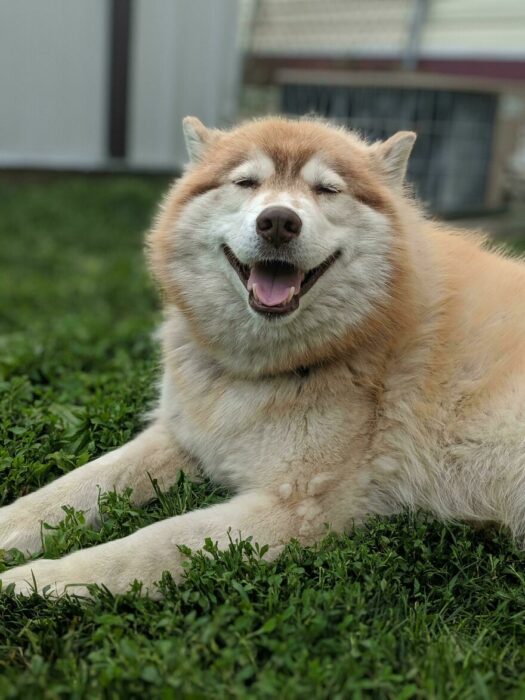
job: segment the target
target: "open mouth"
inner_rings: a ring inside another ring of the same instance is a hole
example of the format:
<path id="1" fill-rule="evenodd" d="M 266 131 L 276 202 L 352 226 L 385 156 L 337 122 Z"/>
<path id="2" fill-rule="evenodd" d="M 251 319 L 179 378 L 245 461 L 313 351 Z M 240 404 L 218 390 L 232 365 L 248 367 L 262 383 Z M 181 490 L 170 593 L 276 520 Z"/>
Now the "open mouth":
<path id="1" fill-rule="evenodd" d="M 293 312 L 298 308 L 300 299 L 318 280 L 340 256 L 340 251 L 337 251 L 324 260 L 320 265 L 306 272 L 286 262 L 278 260 L 273 260 L 257 263 L 250 267 L 240 262 L 228 246 L 223 245 L 223 250 L 228 261 L 235 271 L 248 291 L 250 306 L 259 313 L 271 315 L 283 315 Z"/>

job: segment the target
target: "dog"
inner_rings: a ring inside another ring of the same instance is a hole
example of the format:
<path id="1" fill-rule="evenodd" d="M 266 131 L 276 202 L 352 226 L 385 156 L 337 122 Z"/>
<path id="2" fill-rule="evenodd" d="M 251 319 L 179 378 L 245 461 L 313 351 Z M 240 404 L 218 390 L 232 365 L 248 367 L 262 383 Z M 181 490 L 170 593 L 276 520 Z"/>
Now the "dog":
<path id="1" fill-rule="evenodd" d="M 197 476 L 200 471 L 235 494 L 229 501 L 153 524 L 123 539 L 72 553 L 58 560 L 35 560 L 2 573 L 0 579 L 19 593 L 89 594 L 90 584 L 102 584 L 114 593 L 124 593 L 135 578 L 143 582 L 143 592 L 159 597 L 157 583 L 166 569 L 177 582 L 184 573 L 184 545 L 197 551 L 208 537 L 222 548 L 239 536 L 267 546 L 266 557 L 272 559 L 293 539 L 310 546 L 328 531 L 347 532 L 373 515 L 390 515 L 407 508 L 428 510 L 435 518 L 501 524 L 520 541 L 525 532 L 525 264 L 501 252 L 490 249 L 479 236 L 454 230 L 428 219 L 403 183 L 415 135 L 401 131 L 385 141 L 369 144 L 353 132 L 313 119 L 263 118 L 226 131 L 207 129 L 196 117 L 183 120 L 190 165 L 166 196 L 147 238 L 147 256 L 162 293 L 165 313 L 161 334 L 163 373 L 159 401 L 149 425 L 137 438 L 0 510 L 0 548 L 39 551 L 41 522 L 58 523 L 64 503 L 85 511 L 88 522 L 97 524 L 99 492 L 132 487 L 136 505 L 153 499 L 152 479 L 165 489 L 175 482 L 180 471 Z"/>

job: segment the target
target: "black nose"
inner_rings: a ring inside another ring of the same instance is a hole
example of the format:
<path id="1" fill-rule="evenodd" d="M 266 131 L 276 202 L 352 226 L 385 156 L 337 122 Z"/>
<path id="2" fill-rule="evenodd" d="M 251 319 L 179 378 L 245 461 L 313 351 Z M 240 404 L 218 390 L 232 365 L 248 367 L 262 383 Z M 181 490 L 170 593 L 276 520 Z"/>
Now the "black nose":
<path id="1" fill-rule="evenodd" d="M 300 234 L 302 226 L 302 222 L 299 216 L 291 209 L 281 206 L 273 206 L 263 210 L 256 220 L 256 230 L 258 235 L 276 248 L 284 244 L 289 242 Z"/>

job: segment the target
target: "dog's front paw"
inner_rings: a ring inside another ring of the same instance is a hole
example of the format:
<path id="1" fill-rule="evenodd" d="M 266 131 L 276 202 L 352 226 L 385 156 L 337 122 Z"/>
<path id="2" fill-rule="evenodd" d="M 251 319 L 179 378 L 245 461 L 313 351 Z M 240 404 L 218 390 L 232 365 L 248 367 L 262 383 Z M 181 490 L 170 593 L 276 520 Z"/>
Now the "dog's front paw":
<path id="1" fill-rule="evenodd" d="M 24 595 L 30 595 L 35 592 L 42 593 L 55 597 L 63 595 L 73 582 L 65 570 L 61 560 L 45 559 L 39 559 L 0 573 L 0 579 L 4 593 L 10 585 L 14 583 L 14 592 Z M 86 586 L 81 586 L 83 592 L 79 592 L 77 587 L 71 586 L 71 593 L 78 595 L 83 595 L 87 593 Z"/>
<path id="2" fill-rule="evenodd" d="M 129 547 L 129 537 L 87 549 L 78 551 L 56 560 L 43 559 L 32 561 L 24 565 L 10 569 L 0 574 L 3 592 L 14 583 L 14 593 L 29 595 L 35 592 L 52 597 L 59 597 L 65 594 L 86 597 L 90 596 L 89 587 L 95 585 L 109 589 L 114 594 L 122 594 L 128 592 L 136 578 L 143 583 L 143 592 L 155 598 L 161 597 L 155 581 L 161 578 L 162 569 L 158 571 L 159 567 L 157 557 L 149 551 L 136 551 L 134 547 Z M 148 563 L 153 564 L 150 570 Z"/>
<path id="3" fill-rule="evenodd" d="M 24 595 L 30 595 L 35 592 L 53 597 L 58 597 L 66 593 L 79 596 L 88 596 L 89 592 L 86 586 L 87 581 L 83 581 L 76 578 L 67 565 L 64 560 L 51 560 L 41 559 L 0 573 L 0 580 L 3 592 L 14 583 L 13 592 Z"/>
<path id="4" fill-rule="evenodd" d="M 41 528 L 41 524 L 37 513 L 34 513 L 30 507 L 26 510 L 22 509 L 16 503 L 0 508 L 0 550 L 7 551 L 11 549 L 17 549 L 21 551 L 25 554 L 38 552 L 42 550 Z"/>

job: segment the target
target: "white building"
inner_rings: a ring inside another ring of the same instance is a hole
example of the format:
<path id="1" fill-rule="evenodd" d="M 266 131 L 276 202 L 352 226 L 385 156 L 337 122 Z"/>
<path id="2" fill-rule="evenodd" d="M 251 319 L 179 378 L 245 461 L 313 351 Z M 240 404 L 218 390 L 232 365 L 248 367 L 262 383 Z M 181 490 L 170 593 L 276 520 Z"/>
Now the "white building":
<path id="1" fill-rule="evenodd" d="M 194 114 L 210 125 L 220 126 L 231 122 L 235 117 L 239 70 L 237 41 L 237 0 L 48 0 L 0 0 L 0 167 L 34 168 L 103 169 L 114 167 L 145 169 L 178 169 L 185 159 L 180 123 L 185 114 Z"/>
<path id="2" fill-rule="evenodd" d="M 363 60 L 400 63 L 420 61 L 420 68 L 473 75 L 525 79 L 525 1 L 519 0 L 242 0 L 252 12 L 250 39 L 246 42 L 253 56 L 269 59 L 288 59 L 297 62 L 308 60 Z"/>

